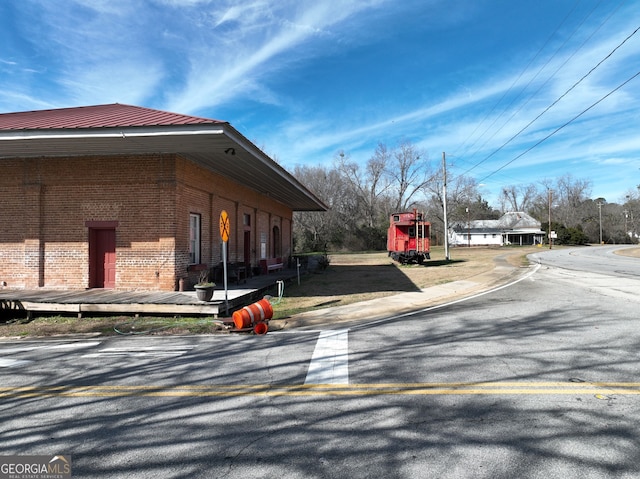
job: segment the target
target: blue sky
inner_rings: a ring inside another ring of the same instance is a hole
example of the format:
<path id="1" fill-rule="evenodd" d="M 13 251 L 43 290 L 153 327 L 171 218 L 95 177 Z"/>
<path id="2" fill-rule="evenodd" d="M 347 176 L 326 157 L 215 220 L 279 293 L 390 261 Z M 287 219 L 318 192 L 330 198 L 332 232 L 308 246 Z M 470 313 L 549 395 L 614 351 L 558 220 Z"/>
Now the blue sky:
<path id="1" fill-rule="evenodd" d="M 228 121 L 290 171 L 295 165 L 329 165 L 342 149 L 352 160 L 365 163 L 380 142 L 392 147 L 407 140 L 426 152 L 436 168 L 446 151 L 451 177 L 466 172 L 481 184 L 480 192 L 494 204 L 501 187 L 541 182 L 566 174 L 592 182 L 592 196 L 619 202 L 640 183 L 640 75 L 640 31 L 640 0 L 591 0 L 243 0 L 5 0 L 0 3 L 0 113 L 119 102 Z M 560 127 L 556 134 L 534 146 Z"/>

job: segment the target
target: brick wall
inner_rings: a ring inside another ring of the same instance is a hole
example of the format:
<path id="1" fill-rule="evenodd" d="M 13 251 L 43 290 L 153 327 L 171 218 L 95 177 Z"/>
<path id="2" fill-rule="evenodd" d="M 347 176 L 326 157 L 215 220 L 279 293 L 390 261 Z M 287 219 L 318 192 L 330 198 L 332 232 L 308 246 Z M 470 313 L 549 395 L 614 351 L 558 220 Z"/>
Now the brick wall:
<path id="1" fill-rule="evenodd" d="M 6 281 L 8 287 L 86 288 L 90 286 L 89 269 L 88 222 L 116 222 L 116 289 L 175 290 L 180 278 L 189 278 L 189 213 L 201 214 L 202 263 L 212 266 L 222 259 L 218 220 L 221 210 L 226 210 L 231 221 L 231 235 L 228 245 L 228 261 L 234 262 L 244 261 L 244 213 L 251 216 L 251 264 L 257 265 L 260 239 L 265 234 L 268 253 L 273 251 L 271 229 L 274 224 L 280 225 L 283 255 L 290 255 L 292 212 L 285 206 L 200 167 L 183 158 L 167 155 L 147 155 L 134 157 L 118 156 L 71 158 L 3 159 L 0 182 L 0 281 Z"/>
<path id="2" fill-rule="evenodd" d="M 178 224 L 176 240 L 177 275 L 192 284 L 197 281 L 197 274 L 188 272 L 189 260 L 188 248 L 189 238 L 189 213 L 201 214 L 202 263 L 212 266 L 222 262 L 222 242 L 220 238 L 219 225 L 220 214 L 224 209 L 229 216 L 231 230 L 227 248 L 227 262 L 247 262 L 256 267 L 260 259 L 259 239 L 264 232 L 268 241 L 267 252 L 271 249 L 270 240 L 269 223 L 261 220 L 270 216 L 290 225 L 293 212 L 285 206 L 250 189 L 237 184 L 226 178 L 199 167 L 184 158 L 178 158 L 176 167 Z M 251 230 L 250 258 L 244 258 L 244 230 Z M 281 235 L 281 239 L 289 242 L 281 249 L 291 252 L 291 231 Z M 243 220 L 246 213 L 250 218 L 250 228 L 244 227 Z"/>
<path id="3" fill-rule="evenodd" d="M 25 276 L 29 269 L 31 253 L 26 253 L 25 249 L 30 252 L 34 249 L 30 243 L 38 241 L 38 237 L 29 236 L 27 226 L 30 222 L 24 210 L 34 208 L 34 205 L 29 205 L 29 200 L 26 196 L 25 188 L 22 184 L 22 171 L 10 167 L 5 170 L 3 166 L 0 179 L 0 282 L 4 281 L 9 285 L 24 287 Z M 9 182 L 10 175 L 20 180 Z"/>
<path id="4" fill-rule="evenodd" d="M 0 281 L 6 281 L 8 287 L 27 288 L 42 286 L 50 288 L 89 288 L 89 261 L 87 221 L 115 221 L 119 225 L 116 229 L 117 288 L 175 289 L 175 264 L 173 250 L 175 231 L 175 159 L 169 156 L 149 155 L 135 158 L 121 157 L 53 158 L 2 160 L 3 172 L 10 172 L 0 178 L 0 201 L 11 204 L 11 208 L 2 209 L 0 223 L 16 225 L 0 230 L 0 257 L 12 260 L 0 262 Z"/>

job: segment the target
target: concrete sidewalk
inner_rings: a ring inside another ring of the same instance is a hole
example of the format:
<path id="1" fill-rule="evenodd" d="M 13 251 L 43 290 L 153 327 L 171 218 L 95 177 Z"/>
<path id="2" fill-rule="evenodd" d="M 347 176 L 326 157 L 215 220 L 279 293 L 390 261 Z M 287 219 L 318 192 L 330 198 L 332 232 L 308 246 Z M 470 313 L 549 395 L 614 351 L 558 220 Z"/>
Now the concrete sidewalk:
<path id="1" fill-rule="evenodd" d="M 471 296 L 494 288 L 514 280 L 530 271 L 530 267 L 515 267 L 506 262 L 506 254 L 495 258 L 495 264 L 494 269 L 465 280 L 456 281 L 423 289 L 419 292 L 408 292 L 348 305 L 305 312 L 285 319 L 270 321 L 270 331 L 295 329 L 339 329 L 351 327 L 360 323 L 373 321 L 419 310 L 458 299 Z"/>

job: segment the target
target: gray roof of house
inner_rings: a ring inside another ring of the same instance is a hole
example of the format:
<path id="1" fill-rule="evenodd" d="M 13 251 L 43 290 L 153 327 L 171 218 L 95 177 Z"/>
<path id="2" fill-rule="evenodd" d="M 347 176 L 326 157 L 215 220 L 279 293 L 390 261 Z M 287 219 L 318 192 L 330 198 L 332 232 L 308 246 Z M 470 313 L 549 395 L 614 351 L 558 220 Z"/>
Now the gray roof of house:
<path id="1" fill-rule="evenodd" d="M 456 231 L 463 232 L 469 230 L 475 232 L 516 232 L 539 233 L 543 233 L 540 222 L 526 213 L 522 212 L 507 212 L 500 218 L 496 220 L 473 220 L 469 222 L 458 222 L 451 227 Z"/>

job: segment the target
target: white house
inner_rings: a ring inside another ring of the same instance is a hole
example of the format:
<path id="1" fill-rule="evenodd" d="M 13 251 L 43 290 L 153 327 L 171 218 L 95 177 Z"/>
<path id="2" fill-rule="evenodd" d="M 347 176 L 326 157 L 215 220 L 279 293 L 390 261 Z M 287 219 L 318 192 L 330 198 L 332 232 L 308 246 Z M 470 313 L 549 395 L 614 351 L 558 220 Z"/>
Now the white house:
<path id="1" fill-rule="evenodd" d="M 448 231 L 449 237 L 449 244 L 453 246 L 482 246 L 529 245 L 542 244 L 546 233 L 541 230 L 541 223 L 529 215 L 523 212 L 508 212 L 496 220 L 474 220 L 466 222 L 459 222 L 451 225 Z"/>

